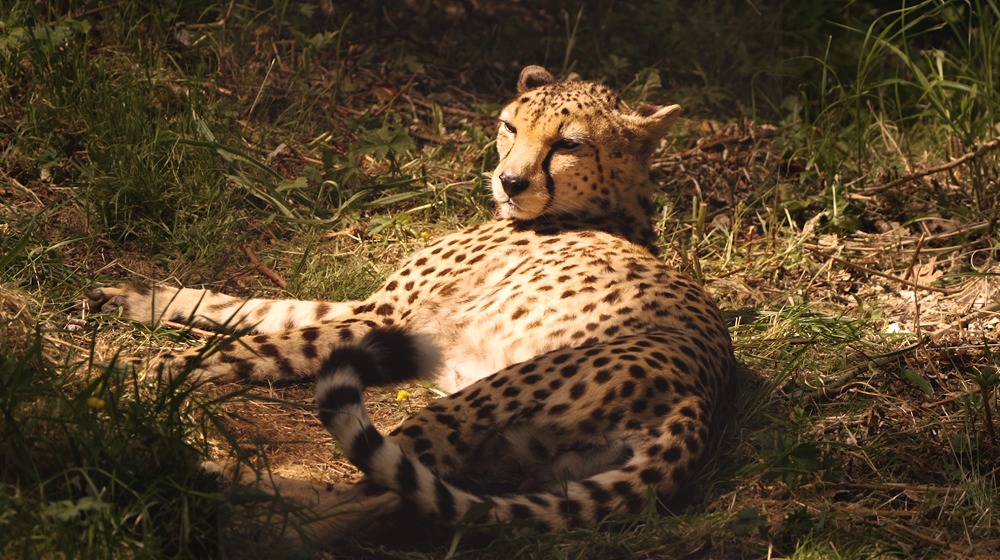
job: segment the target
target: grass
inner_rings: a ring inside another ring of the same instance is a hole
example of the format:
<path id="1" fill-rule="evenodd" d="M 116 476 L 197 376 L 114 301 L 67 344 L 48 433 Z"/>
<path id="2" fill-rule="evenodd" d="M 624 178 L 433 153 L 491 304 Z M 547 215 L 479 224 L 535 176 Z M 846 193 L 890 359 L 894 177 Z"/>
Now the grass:
<path id="1" fill-rule="evenodd" d="M 168 1 L 155 4 L 70 2 L 58 6 L 11 0 L 0 17 L 0 558 L 203 557 L 243 553 L 218 530 L 228 507 L 214 481 L 197 467 L 201 459 L 236 457 L 290 476 L 343 480 L 357 471 L 337 457 L 310 409 L 309 388 L 202 388 L 146 382 L 114 362 L 167 345 L 201 343 L 174 331 L 141 329 L 111 317 L 82 319 L 71 303 L 95 283 L 116 280 L 168 280 L 244 294 L 321 299 L 358 298 L 373 290 L 402 257 L 438 235 L 490 217 L 489 195 L 482 179 L 497 161 L 492 149 L 493 120 L 522 63 L 536 63 L 605 79 L 633 101 L 681 102 L 688 117 L 655 160 L 663 259 L 701 279 L 730 317 L 742 373 L 731 418 L 688 492 L 663 510 L 557 535 L 509 530 L 433 532 L 404 525 L 339 544 L 337 557 L 423 557 L 986 558 L 998 555 L 997 326 L 998 150 L 976 151 L 998 135 L 1000 7 L 994 0 L 932 0 L 880 10 L 875 2 L 769 7 L 708 4 L 693 11 L 669 1 L 642 15 L 634 3 L 516 3 L 502 8 L 452 2 L 419 14 L 402 4 L 324 12 L 325 3 Z M 388 427 L 435 396 L 427 387 L 404 385 L 369 394 L 374 416 Z M 917 175 L 967 154 L 975 155 L 943 172 Z M 252 253 L 286 283 L 281 287 L 247 256 Z"/>

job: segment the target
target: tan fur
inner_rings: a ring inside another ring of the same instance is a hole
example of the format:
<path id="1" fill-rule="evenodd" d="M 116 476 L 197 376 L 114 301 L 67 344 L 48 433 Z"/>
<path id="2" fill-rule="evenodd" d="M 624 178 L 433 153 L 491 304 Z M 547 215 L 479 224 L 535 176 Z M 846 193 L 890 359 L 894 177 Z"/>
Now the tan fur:
<path id="1" fill-rule="evenodd" d="M 225 343 L 207 357 L 190 350 L 162 360 L 169 374 L 190 370 L 201 379 L 256 382 L 296 380 L 321 375 L 317 396 L 336 407 L 323 422 L 367 475 L 363 483 L 386 489 L 375 502 L 350 486 L 326 493 L 305 482 L 265 483 L 323 511 L 352 511 L 342 523 L 306 523 L 308 533 L 319 539 L 335 538 L 367 515 L 376 519 L 406 501 L 431 519 L 449 523 L 488 498 L 466 490 L 468 484 L 488 490 L 494 521 L 528 516 L 550 530 L 599 521 L 611 511 L 642 509 L 650 493 L 670 497 L 701 457 L 731 375 L 733 359 L 729 336 L 716 308 L 697 283 L 660 262 L 651 220 L 653 187 L 648 178 L 649 157 L 680 111 L 676 105 L 631 110 L 612 90 L 588 81 L 555 82 L 546 70 L 531 66 L 522 71 L 517 97 L 502 110 L 496 144 L 501 158 L 490 183 L 500 219 L 443 237 L 412 255 L 367 300 L 350 302 L 238 299 L 204 290 L 121 286 L 96 289 L 87 296 L 91 309 L 122 312 L 126 317 L 153 325 L 164 318 L 203 326 L 252 329 L 256 333 Z M 405 376 L 421 376 L 453 394 L 420 411 L 382 441 L 365 442 L 370 423 L 354 389 Z M 365 513 L 342 505 L 360 502 Z"/>

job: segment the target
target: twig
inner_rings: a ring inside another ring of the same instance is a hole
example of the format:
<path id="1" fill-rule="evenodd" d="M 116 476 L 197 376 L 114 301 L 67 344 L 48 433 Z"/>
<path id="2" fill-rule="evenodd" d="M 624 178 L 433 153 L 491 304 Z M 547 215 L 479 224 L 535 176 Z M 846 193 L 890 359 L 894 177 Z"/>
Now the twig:
<path id="1" fill-rule="evenodd" d="M 928 336 L 909 346 L 884 354 L 873 357 L 866 357 L 866 362 L 847 371 L 822 387 L 807 395 L 806 401 L 813 404 L 831 400 L 837 396 L 859 375 L 865 371 L 869 370 L 871 366 L 881 367 L 898 359 L 903 355 L 914 351 L 925 345 L 931 340 Z"/>
<path id="2" fill-rule="evenodd" d="M 166 320 L 161 320 L 162 325 L 173 329 L 186 331 L 198 338 L 205 339 L 209 339 L 218 335 L 218 333 L 202 329 L 185 324 Z"/>
<path id="3" fill-rule="evenodd" d="M 991 397 L 989 393 L 990 389 L 991 389 L 981 376 L 977 381 L 979 385 L 982 401 L 984 417 L 984 422 L 987 428 L 987 431 L 994 446 L 997 446 L 997 433 L 994 424 L 990 400 L 991 402 Z"/>
<path id="4" fill-rule="evenodd" d="M 932 408 L 946 404 L 954 401 L 971 395 L 979 391 L 978 387 L 977 389 L 965 391 L 961 393 L 930 403 L 925 403 L 921 405 L 924 408 Z"/>
<path id="5" fill-rule="evenodd" d="M 936 342 L 941 339 L 943 335 L 955 329 L 987 315 L 994 314 L 1000 312 L 1000 302 L 995 302 L 977 311 L 975 311 L 957 319 L 955 322 L 935 332 L 931 335 L 931 339 Z"/>
<path id="6" fill-rule="evenodd" d="M 926 236 L 922 233 L 918 242 L 911 259 L 908 267 L 903 277 L 905 279 L 911 279 L 914 292 L 919 288 L 916 275 L 913 272 L 919 257 Z M 921 338 L 921 320 L 920 298 L 914 294 L 914 313 L 915 333 L 918 338 Z"/>
<path id="7" fill-rule="evenodd" d="M 973 151 L 965 154 L 957 159 L 947 163 L 930 167 L 921 171 L 909 174 L 884 184 L 860 190 L 862 194 L 869 195 L 885 191 L 916 180 L 926 176 L 949 170 L 962 165 L 971 160 L 978 158 L 1000 146 L 1000 137 L 998 137 L 980 146 Z"/>
<path id="8" fill-rule="evenodd" d="M 920 515 L 919 512 L 911 510 L 899 510 L 872 508 L 857 504 L 848 502 L 831 506 L 835 509 L 849 513 L 882 518 L 894 518 L 911 519 Z"/>
<path id="9" fill-rule="evenodd" d="M 951 487 L 923 484 L 913 484 L 893 482 L 862 483 L 856 482 L 841 482 L 820 481 L 802 485 L 801 489 L 810 489 L 827 488 L 851 490 L 866 490 L 877 491 L 881 490 L 904 491 L 929 492 L 936 492 L 943 493 L 952 489 Z"/>
<path id="10" fill-rule="evenodd" d="M 450 114 L 462 117 L 477 118 L 482 118 L 482 114 L 466 110 L 456 107 L 452 107 L 446 104 L 439 104 L 438 106 L 443 113 Z M 414 104 L 419 105 L 427 109 L 433 109 L 435 105 L 434 103 L 423 98 L 413 95 L 409 98 Z"/>
<path id="11" fill-rule="evenodd" d="M 246 244 L 242 244 L 241 248 L 248 258 L 255 269 L 256 269 L 273 282 L 279 287 L 283 289 L 287 288 L 287 282 L 282 278 L 273 270 L 265 265 L 261 262 L 252 248 Z"/>
<path id="12" fill-rule="evenodd" d="M 908 536 L 924 543 L 935 547 L 944 549 L 950 547 L 949 543 L 940 540 L 898 523 L 893 523 L 885 525 L 885 529 L 891 532 L 900 532 L 904 533 Z"/>
<path id="13" fill-rule="evenodd" d="M 871 274 L 894 281 L 913 288 L 931 291 L 946 294 L 951 294 L 956 292 L 957 290 L 953 288 L 942 288 L 920 284 L 879 271 L 868 268 L 837 257 L 808 245 L 803 245 L 810 251 L 824 258 L 831 259 L 846 266 Z"/>
<path id="14" fill-rule="evenodd" d="M 104 11 L 114 9 L 120 8 L 125 2 L 115 2 L 117 3 L 110 4 L 89 9 L 79 14 L 74 16 L 74 19 L 83 19 L 97 14 Z"/>
<path id="15" fill-rule="evenodd" d="M 200 24 L 193 24 L 185 25 L 189 29 L 196 29 L 216 27 L 224 27 L 233 13 L 236 1 L 235 0 L 231 0 L 228 7 L 226 14 L 219 19 L 213 22 Z"/>
<path id="16" fill-rule="evenodd" d="M 680 158 L 686 158 L 694 154 L 723 150 L 730 144 L 742 144 L 754 142 L 759 139 L 763 139 L 777 136 L 781 134 L 781 129 L 777 128 L 767 128 L 759 130 L 756 134 L 737 136 L 729 136 L 715 139 L 682 151 L 678 154 Z"/>

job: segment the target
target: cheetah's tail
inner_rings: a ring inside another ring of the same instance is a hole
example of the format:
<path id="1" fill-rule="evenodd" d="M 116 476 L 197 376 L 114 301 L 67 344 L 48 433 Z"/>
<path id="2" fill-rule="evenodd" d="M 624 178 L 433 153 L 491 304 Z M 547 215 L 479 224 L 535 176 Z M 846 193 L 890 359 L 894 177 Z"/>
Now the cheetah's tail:
<path id="1" fill-rule="evenodd" d="M 487 521 L 533 520 L 542 530 L 558 530 L 580 525 L 595 525 L 613 511 L 622 510 L 638 513 L 645 507 L 651 495 L 673 494 L 686 473 L 687 466 L 697 460 L 701 446 L 680 445 L 668 430 L 660 438 L 652 439 L 623 466 L 594 475 L 580 481 L 569 481 L 556 492 L 539 492 L 505 496 L 478 496 L 457 488 L 441 478 L 414 457 L 409 456 L 392 440 L 383 436 L 372 423 L 362 403 L 362 391 L 368 379 L 385 379 L 392 375 L 382 369 L 389 366 L 412 370 L 417 366 L 407 362 L 415 342 L 398 330 L 387 334 L 392 339 L 347 350 L 338 350 L 327 361 L 317 376 L 316 394 L 322 423 L 337 440 L 348 458 L 365 473 L 368 480 L 391 489 L 429 518 L 446 525 L 469 519 L 471 511 L 489 511 Z M 667 423 L 678 421 L 669 414 L 663 419 Z M 378 331 L 372 331 L 369 337 L 380 338 Z M 390 346 L 395 346 L 389 353 L 384 352 Z M 378 346 L 382 352 L 372 352 Z"/>

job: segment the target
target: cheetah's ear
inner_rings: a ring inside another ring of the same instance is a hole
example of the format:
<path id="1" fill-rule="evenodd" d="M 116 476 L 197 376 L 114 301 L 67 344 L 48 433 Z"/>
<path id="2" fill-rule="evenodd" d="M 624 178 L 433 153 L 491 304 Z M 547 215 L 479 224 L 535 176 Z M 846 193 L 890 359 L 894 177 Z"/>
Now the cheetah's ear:
<path id="1" fill-rule="evenodd" d="M 517 90 L 519 94 L 551 83 L 555 81 L 554 77 L 545 68 L 535 65 L 524 67 L 520 74 L 517 85 Z"/>
<path id="2" fill-rule="evenodd" d="M 675 104 L 661 107 L 647 104 L 642 104 L 629 119 L 636 125 L 638 129 L 644 132 L 649 136 L 658 139 L 663 137 L 668 131 L 672 123 L 680 116 L 681 109 L 680 105 Z"/>

